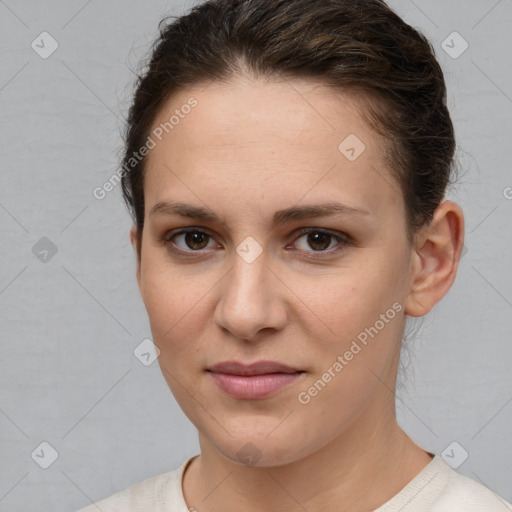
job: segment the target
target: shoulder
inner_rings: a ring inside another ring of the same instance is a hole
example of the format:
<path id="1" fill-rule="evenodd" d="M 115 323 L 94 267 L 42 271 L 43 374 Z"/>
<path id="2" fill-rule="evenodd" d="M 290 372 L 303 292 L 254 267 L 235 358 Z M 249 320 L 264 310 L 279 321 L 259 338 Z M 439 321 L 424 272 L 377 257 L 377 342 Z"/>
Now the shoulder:
<path id="1" fill-rule="evenodd" d="M 156 512 L 182 512 L 182 510 L 187 510 L 183 498 L 181 487 L 181 478 L 185 467 L 191 458 L 182 464 L 177 468 L 171 471 L 153 476 L 133 484 L 127 488 L 77 511 L 78 512 L 98 512 L 99 509 L 103 512 L 146 512 L 149 510 Z"/>
<path id="2" fill-rule="evenodd" d="M 445 475 L 446 484 L 431 512 L 453 512 L 457 511 L 470 512 L 480 512 L 484 510 L 487 512 L 512 512 L 512 505 L 483 485 L 472 479 L 458 473 L 442 461 L 446 466 L 444 473 Z"/>
<path id="3" fill-rule="evenodd" d="M 436 455 L 430 463 L 394 497 L 373 512 L 512 512 L 512 506 L 485 486 L 474 480 L 458 473 L 447 464 L 440 456 Z"/>
<path id="4" fill-rule="evenodd" d="M 142 512 L 148 509 L 148 506 L 154 506 L 161 500 L 162 490 L 172 478 L 174 471 L 159 474 L 134 484 L 127 488 L 108 497 L 94 503 L 78 511 L 79 512 L 98 512 L 98 509 L 104 512 Z"/>

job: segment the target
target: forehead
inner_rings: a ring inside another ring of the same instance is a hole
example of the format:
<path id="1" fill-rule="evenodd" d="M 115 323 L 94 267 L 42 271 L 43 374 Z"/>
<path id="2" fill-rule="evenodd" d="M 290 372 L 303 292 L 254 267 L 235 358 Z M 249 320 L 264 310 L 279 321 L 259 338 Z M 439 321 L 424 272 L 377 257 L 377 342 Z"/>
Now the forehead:
<path id="1" fill-rule="evenodd" d="M 224 145 L 254 142 L 294 145 L 300 145 L 305 131 L 315 147 L 331 145 L 351 132 L 367 137 L 368 127 L 359 112 L 364 105 L 364 97 L 353 92 L 345 92 L 310 80 L 284 79 L 269 81 L 238 75 L 227 82 L 211 82 L 205 85 L 178 91 L 162 107 L 153 124 L 154 128 L 167 122 L 173 114 L 183 110 L 191 110 L 170 130 L 185 146 L 217 147 Z M 186 107 L 192 97 L 198 103 L 192 110 Z M 182 122 L 191 117 L 192 122 Z"/>
<path id="2" fill-rule="evenodd" d="M 246 77 L 238 77 L 226 83 L 216 82 L 179 91 L 166 102 L 154 120 L 151 132 L 156 143 L 147 160 L 145 186 L 146 204 L 156 203 L 174 190 L 182 189 L 185 183 L 194 184 L 194 190 L 182 191 L 209 194 L 211 199 L 238 193 L 244 188 L 254 196 L 282 202 L 287 197 L 295 203 L 307 194 L 309 199 L 339 192 L 346 204 L 364 207 L 371 205 L 374 212 L 400 200 L 400 192 L 388 169 L 384 158 L 387 141 L 369 128 L 361 114 L 364 100 L 353 93 L 347 93 L 307 80 L 264 81 Z"/>

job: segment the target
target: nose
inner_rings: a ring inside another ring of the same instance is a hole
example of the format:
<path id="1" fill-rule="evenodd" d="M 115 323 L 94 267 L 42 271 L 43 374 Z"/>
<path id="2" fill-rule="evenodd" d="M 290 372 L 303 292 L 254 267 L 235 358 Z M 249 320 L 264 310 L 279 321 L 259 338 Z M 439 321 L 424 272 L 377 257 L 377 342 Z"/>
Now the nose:
<path id="1" fill-rule="evenodd" d="M 251 263 L 247 262 L 237 254 L 235 254 L 233 267 L 223 280 L 220 290 L 221 295 L 216 307 L 214 315 L 215 322 L 221 329 L 229 331 L 234 337 L 251 341 L 256 341 L 264 331 L 268 334 L 268 330 L 281 330 L 287 322 L 286 298 L 281 294 L 285 293 L 286 288 L 269 265 L 264 253 Z"/>

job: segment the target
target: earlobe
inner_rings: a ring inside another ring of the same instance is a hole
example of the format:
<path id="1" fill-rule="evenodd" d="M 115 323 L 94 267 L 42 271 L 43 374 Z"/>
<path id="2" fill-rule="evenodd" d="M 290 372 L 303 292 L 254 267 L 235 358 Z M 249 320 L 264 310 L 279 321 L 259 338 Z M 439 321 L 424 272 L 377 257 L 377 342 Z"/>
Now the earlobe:
<path id="1" fill-rule="evenodd" d="M 416 238 L 415 246 L 411 268 L 410 292 L 405 302 L 405 314 L 415 317 L 424 316 L 441 300 L 453 284 L 456 275 L 464 241 L 464 218 L 461 208 L 455 203 L 451 201 L 443 201 L 437 208 L 431 223 L 423 228 Z"/>

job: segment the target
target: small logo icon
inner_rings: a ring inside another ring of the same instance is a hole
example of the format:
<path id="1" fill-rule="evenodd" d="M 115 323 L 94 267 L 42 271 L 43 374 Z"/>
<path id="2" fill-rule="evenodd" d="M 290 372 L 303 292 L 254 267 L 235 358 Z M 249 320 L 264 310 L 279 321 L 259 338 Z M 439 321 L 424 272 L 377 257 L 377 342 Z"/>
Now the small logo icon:
<path id="1" fill-rule="evenodd" d="M 443 40 L 441 44 L 442 49 L 453 59 L 457 59 L 466 51 L 469 46 L 468 42 L 464 39 L 460 33 L 454 31 Z"/>
<path id="2" fill-rule="evenodd" d="M 134 349 L 133 353 L 138 360 L 145 366 L 149 366 L 157 359 L 160 354 L 159 348 L 155 345 L 151 339 L 146 338 Z"/>
<path id="3" fill-rule="evenodd" d="M 238 458 L 244 465 L 248 466 L 252 466 L 256 464 L 261 458 L 262 454 L 258 448 L 254 444 L 249 442 L 244 445 L 237 453 Z"/>
<path id="4" fill-rule="evenodd" d="M 468 452 L 457 442 L 455 441 L 448 445 L 442 453 L 441 456 L 445 461 L 449 465 L 454 469 L 456 469 L 462 465 L 467 459 L 469 455 Z"/>
<path id="5" fill-rule="evenodd" d="M 263 251 L 262 247 L 260 245 L 253 237 L 249 236 L 242 241 L 237 247 L 236 252 L 249 264 L 255 261 Z"/>
<path id="6" fill-rule="evenodd" d="M 338 147 L 338 149 L 349 161 L 353 162 L 365 151 L 366 147 L 364 143 L 354 134 L 350 134 L 342 141 Z"/>
<path id="7" fill-rule="evenodd" d="M 58 252 L 57 246 L 50 240 L 46 237 L 42 237 L 32 248 L 32 252 L 41 262 L 46 263 L 52 259 L 54 255 Z"/>
<path id="8" fill-rule="evenodd" d="M 34 39 L 31 44 L 32 49 L 43 59 L 49 58 L 57 49 L 59 44 L 48 32 L 44 31 Z"/>
<path id="9" fill-rule="evenodd" d="M 47 469 L 56 461 L 58 457 L 58 453 L 48 442 L 44 441 L 39 444 L 34 450 L 31 454 L 32 459 L 43 469 Z"/>

